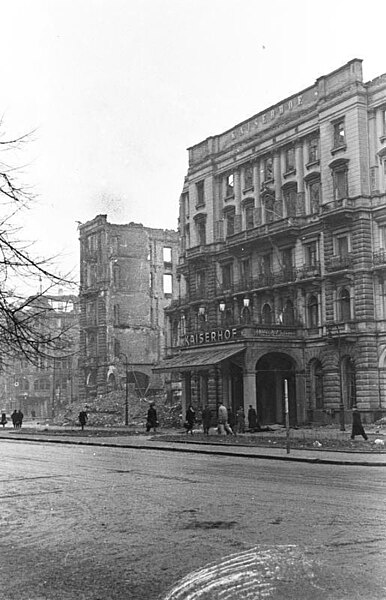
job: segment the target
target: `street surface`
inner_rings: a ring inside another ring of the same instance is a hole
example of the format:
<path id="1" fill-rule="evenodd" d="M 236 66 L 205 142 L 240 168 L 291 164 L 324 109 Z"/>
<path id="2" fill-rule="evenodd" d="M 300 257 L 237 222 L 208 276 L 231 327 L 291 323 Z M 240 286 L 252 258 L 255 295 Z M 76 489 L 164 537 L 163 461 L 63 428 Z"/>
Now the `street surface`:
<path id="1" fill-rule="evenodd" d="M 5 600 L 170 600 L 194 600 L 201 589 L 200 600 L 249 598 L 333 600 L 350 599 L 382 600 L 386 598 L 386 536 L 385 513 L 386 473 L 384 468 L 305 464 L 245 458 L 141 450 L 5 441 L 0 442 L 1 464 L 1 524 L 0 599 Z"/>

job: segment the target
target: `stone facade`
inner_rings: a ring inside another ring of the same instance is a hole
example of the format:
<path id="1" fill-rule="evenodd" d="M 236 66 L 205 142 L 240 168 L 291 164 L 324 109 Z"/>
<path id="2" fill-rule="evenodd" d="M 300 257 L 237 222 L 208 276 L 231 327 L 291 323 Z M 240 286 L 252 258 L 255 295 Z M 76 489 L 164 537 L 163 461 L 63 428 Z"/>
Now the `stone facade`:
<path id="1" fill-rule="evenodd" d="M 94 398 L 124 386 L 127 368 L 129 385 L 143 397 L 150 387 L 160 387 L 163 383 L 159 376 L 152 374 L 152 367 L 162 358 L 165 344 L 164 335 L 164 309 L 176 295 L 176 267 L 178 256 L 178 233 L 171 230 L 151 229 L 139 224 L 109 224 L 105 215 L 99 215 L 92 220 L 79 226 L 80 238 L 80 399 Z"/>
<path id="2" fill-rule="evenodd" d="M 77 400 L 78 394 L 79 309 L 77 296 L 65 294 L 61 292 L 56 295 L 40 295 L 29 300 L 30 309 L 37 309 L 39 323 L 52 341 L 48 350 L 41 349 L 41 353 L 34 356 L 30 353 L 30 361 L 24 356 L 16 356 L 8 361 L 0 377 L 0 384 L 3 399 L 2 410 L 8 414 L 20 408 L 26 417 L 47 418 L 52 418 L 63 408 Z"/>
<path id="3" fill-rule="evenodd" d="M 201 406 L 208 402 L 214 413 L 221 396 L 232 410 L 256 406 L 261 423 L 284 422 L 285 406 L 284 383 L 287 379 L 290 420 L 295 424 L 340 422 L 341 428 L 350 420 L 350 409 L 357 405 L 366 421 L 374 421 L 386 412 L 386 74 L 364 84 L 361 61 L 356 58 L 335 71 L 316 80 L 315 84 L 219 135 L 211 137 L 189 149 L 189 167 L 180 201 L 181 257 L 179 267 L 179 297 L 168 309 L 170 359 L 160 366 L 184 382 L 185 400 Z M 226 340 L 210 332 L 236 328 L 237 334 Z M 233 357 L 214 353 L 221 348 L 235 349 Z M 193 337 L 199 332 L 209 332 L 209 337 Z M 212 349 L 212 362 L 202 352 Z M 186 334 L 193 334 L 192 343 L 186 344 Z"/>

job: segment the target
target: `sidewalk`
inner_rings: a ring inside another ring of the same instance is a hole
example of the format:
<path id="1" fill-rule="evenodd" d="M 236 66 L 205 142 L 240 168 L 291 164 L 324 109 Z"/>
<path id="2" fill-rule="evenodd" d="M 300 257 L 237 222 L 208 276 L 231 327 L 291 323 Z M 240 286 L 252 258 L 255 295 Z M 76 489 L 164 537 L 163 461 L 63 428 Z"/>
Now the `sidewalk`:
<path id="1" fill-rule="evenodd" d="M 52 443 L 125 448 L 232 456 L 326 464 L 373 466 L 386 466 L 386 452 L 378 451 L 351 451 L 323 449 L 323 440 L 332 435 L 346 439 L 350 435 L 346 432 L 317 430 L 317 438 L 321 440 L 322 447 L 302 449 L 289 447 L 291 452 L 287 453 L 286 447 L 278 447 L 262 445 L 257 445 L 260 438 L 256 437 L 256 445 L 244 443 L 242 434 L 233 439 L 235 443 L 221 442 L 215 433 L 204 439 L 199 435 L 182 440 L 181 431 L 171 430 L 164 430 L 156 434 L 146 434 L 142 432 L 127 432 L 127 428 L 123 427 L 109 428 L 108 434 L 106 430 L 86 428 L 82 433 L 79 428 L 59 427 L 27 423 L 21 430 L 6 428 L 0 430 L 0 440 L 27 441 L 42 443 Z M 310 430 L 305 429 L 291 430 L 290 442 L 297 438 L 306 438 Z M 270 438 L 285 439 L 285 431 L 281 429 L 264 435 Z M 369 438 L 384 437 L 381 432 L 369 432 Z M 312 433 L 315 438 L 315 429 Z M 369 447 L 374 448 L 373 444 Z"/>

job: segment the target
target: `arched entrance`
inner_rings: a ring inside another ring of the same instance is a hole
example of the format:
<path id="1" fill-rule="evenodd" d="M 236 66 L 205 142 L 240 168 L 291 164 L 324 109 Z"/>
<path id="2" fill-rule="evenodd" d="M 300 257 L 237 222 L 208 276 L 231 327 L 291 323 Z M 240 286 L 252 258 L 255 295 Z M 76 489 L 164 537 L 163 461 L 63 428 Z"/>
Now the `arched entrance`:
<path id="1" fill-rule="evenodd" d="M 295 366 L 293 359 L 287 355 L 280 353 L 269 353 L 262 357 L 256 364 L 256 379 L 257 411 L 260 424 L 265 425 L 277 423 L 285 425 L 284 388 L 284 380 L 287 379 L 288 383 L 289 408 L 290 424 L 293 426 L 297 424 L 296 397 Z"/>

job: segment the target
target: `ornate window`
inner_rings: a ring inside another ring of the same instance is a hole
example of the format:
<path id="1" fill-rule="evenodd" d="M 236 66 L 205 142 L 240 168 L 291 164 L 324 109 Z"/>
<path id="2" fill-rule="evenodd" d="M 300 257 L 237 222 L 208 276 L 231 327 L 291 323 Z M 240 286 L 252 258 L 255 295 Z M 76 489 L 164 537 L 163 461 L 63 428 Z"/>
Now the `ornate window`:
<path id="1" fill-rule="evenodd" d="M 345 128 L 345 124 L 344 119 L 341 119 L 333 124 L 333 128 L 334 138 L 333 140 L 334 144 L 333 148 L 338 148 L 344 146 L 346 143 Z"/>
<path id="2" fill-rule="evenodd" d="M 310 163 L 317 162 L 319 159 L 319 137 L 313 137 L 308 140 L 308 162 Z"/>
<path id="3" fill-rule="evenodd" d="M 348 289 L 344 288 L 340 290 L 338 298 L 338 310 L 339 320 L 345 322 L 349 321 L 351 318 L 351 312 L 350 293 Z"/>
<path id="4" fill-rule="evenodd" d="M 309 328 L 314 328 L 318 327 L 318 301 L 316 296 L 315 295 L 311 295 L 308 300 L 308 306 L 307 304 L 308 312 L 308 324 Z"/>
<path id="5" fill-rule="evenodd" d="M 271 325 L 272 323 L 272 311 L 271 306 L 267 303 L 263 305 L 262 312 L 262 323 L 265 325 Z"/>

